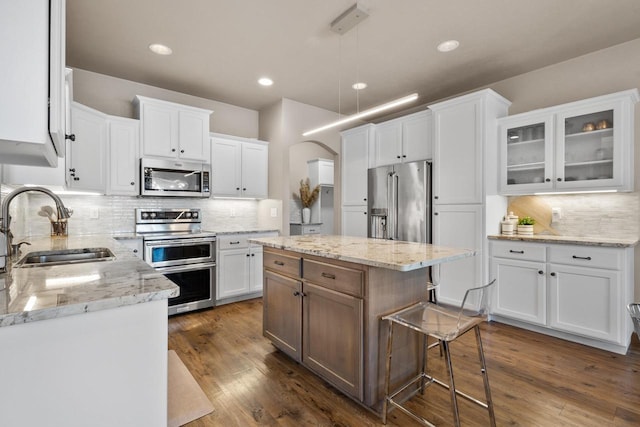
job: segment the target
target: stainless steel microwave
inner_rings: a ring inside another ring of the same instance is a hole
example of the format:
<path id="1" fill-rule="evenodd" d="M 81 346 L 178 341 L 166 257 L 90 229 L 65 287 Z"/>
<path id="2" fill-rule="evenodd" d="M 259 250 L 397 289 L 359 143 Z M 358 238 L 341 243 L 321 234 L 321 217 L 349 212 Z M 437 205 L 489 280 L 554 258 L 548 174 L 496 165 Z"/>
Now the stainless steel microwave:
<path id="1" fill-rule="evenodd" d="M 185 162 L 177 160 L 170 160 L 150 158 L 142 158 L 140 170 L 141 172 L 141 196 L 197 197 L 201 197 L 205 198 L 210 196 L 210 185 L 211 169 L 209 164 L 194 162 Z"/>

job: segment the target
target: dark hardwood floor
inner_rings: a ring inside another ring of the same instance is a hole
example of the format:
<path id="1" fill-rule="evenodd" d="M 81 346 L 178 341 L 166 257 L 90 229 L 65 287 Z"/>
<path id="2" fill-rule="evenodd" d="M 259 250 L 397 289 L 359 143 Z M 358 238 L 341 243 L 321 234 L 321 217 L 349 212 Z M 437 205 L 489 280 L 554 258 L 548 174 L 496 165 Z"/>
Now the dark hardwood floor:
<path id="1" fill-rule="evenodd" d="M 169 348 L 174 349 L 213 403 L 216 411 L 187 425 L 189 426 L 379 426 L 383 424 L 376 416 L 344 396 L 330 385 L 277 350 L 262 335 L 262 301 L 258 299 L 169 318 Z M 631 348 L 626 357 L 493 322 L 483 326 L 482 334 L 498 426 L 640 426 L 640 343 L 634 333 Z M 473 337 L 471 332 L 451 345 L 458 387 L 482 397 L 481 381 L 476 371 L 477 359 Z M 414 397 L 411 404 L 437 425 L 447 426 L 452 425 L 447 391 L 433 385 L 425 394 Z M 489 425 L 486 411 L 461 399 L 460 407 L 462 426 L 478 426 Z M 399 411 L 392 411 L 388 421 L 388 426 L 413 426 L 419 424 Z M 443 370 L 442 361 L 432 349 L 430 364 L 437 370 Z"/>

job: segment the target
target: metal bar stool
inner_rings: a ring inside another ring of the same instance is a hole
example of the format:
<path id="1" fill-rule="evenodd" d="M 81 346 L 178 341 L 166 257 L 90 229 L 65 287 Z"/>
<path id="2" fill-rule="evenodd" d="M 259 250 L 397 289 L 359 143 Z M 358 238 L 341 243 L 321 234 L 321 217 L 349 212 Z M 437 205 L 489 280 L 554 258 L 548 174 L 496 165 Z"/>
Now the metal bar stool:
<path id="1" fill-rule="evenodd" d="M 627 309 L 630 315 L 634 325 L 634 329 L 636 334 L 637 334 L 638 338 L 640 338 L 640 303 L 630 303 L 627 307 Z"/>
<path id="2" fill-rule="evenodd" d="M 388 335 L 386 359 L 385 395 L 382 411 L 382 420 L 385 425 L 390 404 L 424 425 L 434 427 L 428 420 L 412 412 L 393 399 L 413 385 L 419 386 L 416 391 L 424 392 L 425 387 L 434 383 L 450 390 L 451 406 L 455 427 L 460 425 L 457 397 L 458 395 L 488 410 L 491 427 L 496 425 L 480 332 L 479 325 L 486 320 L 486 315 L 488 303 L 488 290 L 495 283 L 495 279 L 488 284 L 467 290 L 460 308 L 456 310 L 440 306 L 427 302 L 420 302 L 404 309 L 385 316 L 381 319 L 388 321 Z M 451 342 L 470 330 L 474 330 L 476 338 L 478 353 L 484 385 L 486 402 L 481 401 L 457 389 L 456 390 L 449 346 Z M 421 371 L 418 375 L 390 394 L 390 382 L 394 324 L 407 327 L 424 335 L 423 360 Z M 449 377 L 448 384 L 432 376 L 427 373 L 427 337 L 433 337 L 439 341 L 444 352 Z M 470 309 L 466 308 L 467 304 L 473 302 L 474 308 Z"/>

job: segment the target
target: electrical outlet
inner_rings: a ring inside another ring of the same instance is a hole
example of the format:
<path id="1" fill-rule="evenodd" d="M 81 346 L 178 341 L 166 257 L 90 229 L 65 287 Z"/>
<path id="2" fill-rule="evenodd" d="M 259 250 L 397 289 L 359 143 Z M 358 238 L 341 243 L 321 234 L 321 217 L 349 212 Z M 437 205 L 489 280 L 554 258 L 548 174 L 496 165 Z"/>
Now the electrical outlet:
<path id="1" fill-rule="evenodd" d="M 99 210 L 99 208 L 93 207 L 95 208 L 90 208 L 89 217 L 91 219 L 99 219 L 100 215 Z"/>
<path id="2" fill-rule="evenodd" d="M 270 216 L 275 218 L 276 216 L 277 218 L 277 208 L 274 207 L 270 209 Z"/>
<path id="3" fill-rule="evenodd" d="M 562 217 L 562 212 L 561 208 L 557 207 L 553 207 L 552 210 L 552 222 L 556 222 L 560 220 Z"/>

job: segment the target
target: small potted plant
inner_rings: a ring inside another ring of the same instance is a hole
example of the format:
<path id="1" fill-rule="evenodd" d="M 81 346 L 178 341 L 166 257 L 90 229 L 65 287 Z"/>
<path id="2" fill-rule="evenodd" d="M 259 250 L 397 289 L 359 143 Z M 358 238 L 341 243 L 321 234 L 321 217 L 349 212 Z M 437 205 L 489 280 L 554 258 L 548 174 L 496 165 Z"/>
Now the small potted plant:
<path id="1" fill-rule="evenodd" d="M 318 184 L 313 190 L 310 187 L 310 181 L 308 177 L 306 180 L 301 180 L 300 185 L 299 194 L 294 193 L 294 197 L 300 200 L 302 207 L 303 205 L 302 214 L 302 223 L 310 223 L 310 207 L 314 204 L 317 199 L 319 195 L 320 188 Z"/>
<path id="2" fill-rule="evenodd" d="M 518 224 L 517 231 L 519 235 L 533 235 L 533 227 L 535 223 L 534 219 L 528 216 L 522 217 L 524 218 L 519 219 Z"/>

